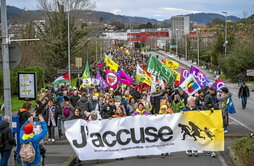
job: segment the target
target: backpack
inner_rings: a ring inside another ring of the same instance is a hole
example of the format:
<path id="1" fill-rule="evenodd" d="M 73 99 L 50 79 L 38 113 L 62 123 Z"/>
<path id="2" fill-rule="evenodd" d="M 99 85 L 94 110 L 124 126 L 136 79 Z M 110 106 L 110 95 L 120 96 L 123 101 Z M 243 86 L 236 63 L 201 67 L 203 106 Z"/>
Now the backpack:
<path id="1" fill-rule="evenodd" d="M 35 150 L 31 142 L 24 144 L 21 145 L 20 154 L 21 161 L 29 163 L 32 163 L 34 161 L 35 157 Z"/>
<path id="2" fill-rule="evenodd" d="M 5 146 L 5 135 L 3 131 L 1 131 L 0 134 L 0 150 L 3 150 Z"/>
<path id="3" fill-rule="evenodd" d="M 63 114 L 65 117 L 69 117 L 70 113 L 70 109 L 69 109 L 68 105 L 66 105 L 63 110 Z"/>

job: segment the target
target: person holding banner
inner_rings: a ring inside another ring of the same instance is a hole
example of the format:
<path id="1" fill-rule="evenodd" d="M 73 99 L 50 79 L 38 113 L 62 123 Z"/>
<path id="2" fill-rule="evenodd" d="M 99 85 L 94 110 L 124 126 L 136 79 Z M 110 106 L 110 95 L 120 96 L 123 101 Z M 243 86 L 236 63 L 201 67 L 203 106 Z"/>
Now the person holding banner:
<path id="1" fill-rule="evenodd" d="M 120 106 L 119 106 L 116 111 L 114 115 L 111 116 L 114 118 L 118 118 L 127 116 L 126 115 L 126 113 L 124 107 Z"/>
<path id="2" fill-rule="evenodd" d="M 173 113 L 172 109 L 165 104 L 161 106 L 160 109 L 159 114 L 172 114 Z"/>
<path id="3" fill-rule="evenodd" d="M 196 98 L 192 96 L 189 96 L 187 100 L 187 104 L 183 109 L 182 111 L 195 111 L 200 109 L 196 106 L 196 101 L 195 103 L 196 99 Z"/>
<path id="4" fill-rule="evenodd" d="M 228 119 L 228 112 L 226 108 L 227 101 L 232 95 L 233 94 L 229 92 L 227 87 L 223 87 L 222 89 L 222 93 L 220 94 L 219 92 L 217 98 L 219 101 L 219 109 L 221 109 L 222 110 L 223 122 L 224 129 L 224 133 L 227 133 L 228 131 L 229 120 Z"/>
<path id="5" fill-rule="evenodd" d="M 104 104 L 104 106 L 102 108 L 101 112 L 100 112 L 103 119 L 107 119 L 111 117 L 115 114 L 116 107 L 115 105 L 115 101 L 114 99 L 110 99 L 108 103 L 109 104 Z"/>
<path id="6" fill-rule="evenodd" d="M 137 107 L 136 111 L 134 111 L 132 115 L 135 115 L 133 116 L 138 115 L 150 115 L 150 112 L 146 111 L 143 103 L 139 103 L 138 105 L 138 109 Z"/>

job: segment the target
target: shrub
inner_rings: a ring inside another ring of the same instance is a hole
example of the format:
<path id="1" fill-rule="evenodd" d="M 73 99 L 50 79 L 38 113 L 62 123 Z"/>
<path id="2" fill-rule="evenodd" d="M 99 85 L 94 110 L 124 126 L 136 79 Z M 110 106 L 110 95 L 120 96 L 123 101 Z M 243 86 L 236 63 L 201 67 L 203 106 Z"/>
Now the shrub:
<path id="1" fill-rule="evenodd" d="M 40 89 L 43 87 L 43 72 L 42 68 L 38 67 L 27 67 L 29 68 L 21 69 L 15 69 L 10 71 L 11 87 L 11 92 L 13 95 L 17 95 L 18 93 L 18 72 L 35 72 L 37 76 L 37 88 Z M 0 85 L 0 95 L 3 95 L 3 74 L 3 70 L 0 70 L 0 82 L 2 82 Z"/>
<path id="2" fill-rule="evenodd" d="M 241 160 L 242 163 L 246 166 L 252 166 L 254 162 L 254 137 L 248 138 L 250 137 L 242 137 L 244 138 L 237 139 L 233 145 L 232 147 L 236 154 Z"/>

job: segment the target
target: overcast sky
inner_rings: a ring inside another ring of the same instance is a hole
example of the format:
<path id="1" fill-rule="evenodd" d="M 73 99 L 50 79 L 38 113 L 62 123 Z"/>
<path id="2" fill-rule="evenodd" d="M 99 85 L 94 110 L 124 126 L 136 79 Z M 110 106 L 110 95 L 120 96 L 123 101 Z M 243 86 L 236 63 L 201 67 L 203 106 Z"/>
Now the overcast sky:
<path id="1" fill-rule="evenodd" d="M 96 6 L 95 10 L 99 11 L 103 11 L 110 12 L 115 14 L 133 16 L 138 16 L 150 18 L 154 18 L 160 20 L 169 19 L 171 16 L 185 14 L 201 12 L 212 13 L 217 13 L 222 14 L 222 11 L 227 11 L 229 15 L 234 15 L 243 18 L 244 16 L 244 11 L 249 16 L 250 14 L 254 14 L 254 0 L 91 0 L 92 2 L 96 2 Z M 38 0 L 7 0 L 7 4 L 9 5 L 32 10 L 34 9 L 38 9 Z"/>

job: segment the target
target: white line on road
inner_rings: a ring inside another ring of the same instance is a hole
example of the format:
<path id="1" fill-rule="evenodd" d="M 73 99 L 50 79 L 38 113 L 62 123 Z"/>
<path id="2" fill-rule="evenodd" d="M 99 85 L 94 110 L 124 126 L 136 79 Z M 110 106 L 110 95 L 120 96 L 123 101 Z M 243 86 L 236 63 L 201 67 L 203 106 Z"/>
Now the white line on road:
<path id="1" fill-rule="evenodd" d="M 228 117 L 239 124 L 247 129 L 251 132 L 253 132 L 253 129 L 250 128 L 244 124 L 232 117 Z"/>
<path id="2" fill-rule="evenodd" d="M 225 159 L 222 157 L 221 153 L 217 153 L 217 156 L 222 165 L 223 166 L 228 166 L 226 163 Z"/>

